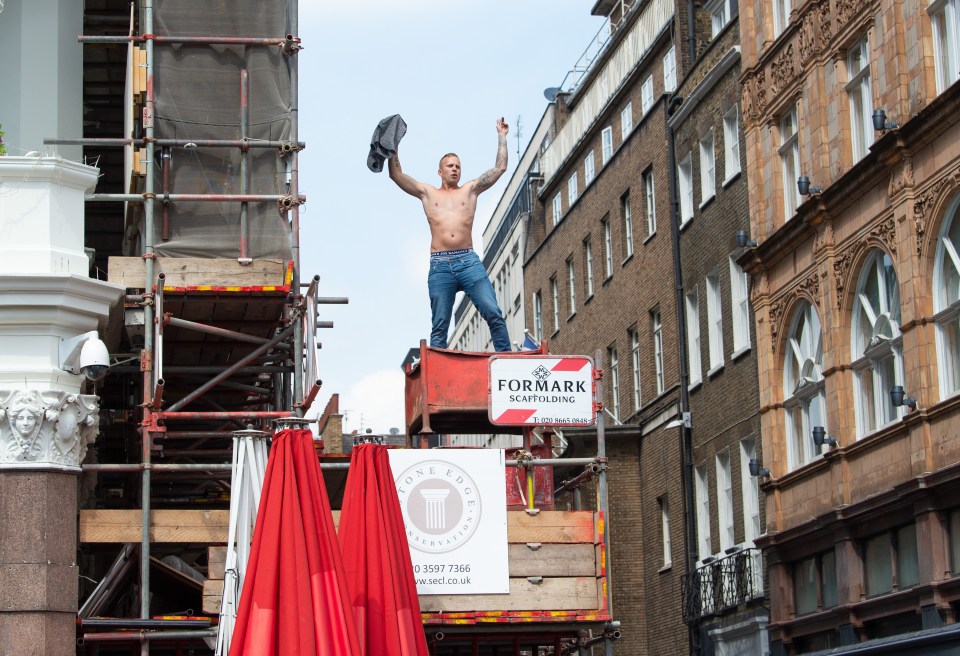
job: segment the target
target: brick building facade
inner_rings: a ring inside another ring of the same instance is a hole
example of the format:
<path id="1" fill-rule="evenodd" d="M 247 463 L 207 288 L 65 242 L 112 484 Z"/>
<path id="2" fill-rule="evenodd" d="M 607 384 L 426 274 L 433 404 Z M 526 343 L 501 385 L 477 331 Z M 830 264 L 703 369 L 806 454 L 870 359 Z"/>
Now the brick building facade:
<path id="1" fill-rule="evenodd" d="M 958 308 L 960 225 L 960 87 L 957 83 L 958 29 L 956 2 L 852 1 L 838 2 L 750 2 L 741 7 L 743 105 L 752 235 L 761 243 L 740 259 L 752 275 L 759 363 L 762 448 L 771 476 L 765 484 L 767 534 L 760 541 L 768 560 L 772 654 L 800 654 L 833 647 L 838 654 L 872 643 L 871 653 L 954 653 L 958 645 L 956 617 L 960 604 L 960 482 Z"/>

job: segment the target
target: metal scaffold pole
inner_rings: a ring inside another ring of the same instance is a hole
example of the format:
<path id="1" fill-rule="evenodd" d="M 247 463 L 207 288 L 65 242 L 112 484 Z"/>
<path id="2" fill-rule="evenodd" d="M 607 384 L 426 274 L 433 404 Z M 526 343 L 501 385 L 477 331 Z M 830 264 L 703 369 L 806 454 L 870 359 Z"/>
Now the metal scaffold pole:
<path id="1" fill-rule="evenodd" d="M 151 415 L 152 408 L 150 404 L 154 396 L 154 388 L 157 382 L 154 378 L 154 320 L 153 307 L 148 303 L 144 303 L 144 357 L 141 362 L 143 384 L 144 420 L 141 430 L 142 460 L 144 467 L 141 476 L 141 505 L 140 614 L 141 619 L 150 619 L 150 528 L 151 458 L 153 421 Z M 145 166 L 145 189 L 152 196 L 144 202 L 144 231 L 145 289 L 148 294 L 154 286 L 154 219 L 155 203 L 153 199 L 155 180 L 152 148 L 146 148 L 145 153 L 147 160 Z M 143 127 L 147 141 L 154 138 L 154 41 L 146 40 L 146 99 L 143 111 Z M 143 30 L 148 34 L 153 34 L 153 0 L 143 0 Z M 141 638 L 141 655 L 149 655 L 149 641 Z"/>

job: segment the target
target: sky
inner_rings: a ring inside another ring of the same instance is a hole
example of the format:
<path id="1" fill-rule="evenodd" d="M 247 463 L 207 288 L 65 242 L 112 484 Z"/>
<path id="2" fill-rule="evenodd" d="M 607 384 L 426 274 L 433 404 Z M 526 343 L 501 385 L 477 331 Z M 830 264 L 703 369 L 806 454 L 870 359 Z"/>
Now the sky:
<path id="1" fill-rule="evenodd" d="M 494 187 L 480 196 L 473 232 L 475 249 L 482 256 L 482 234 L 516 164 L 546 108 L 543 89 L 559 86 L 605 21 L 589 14 L 596 0 L 369 0 L 359 1 L 300 0 L 300 139 L 307 144 L 300 158 L 300 191 L 308 197 L 300 215 L 301 279 L 320 275 L 319 296 L 349 298 L 349 305 L 320 305 L 320 321 L 333 321 L 333 329 L 319 329 L 318 365 L 323 385 L 310 416 L 322 411 L 331 395 L 338 392 L 346 431 L 386 433 L 392 428 L 404 429 L 402 362 L 408 351 L 430 335 L 430 314 L 426 281 L 429 257 L 429 232 L 420 202 L 397 188 L 385 172 L 374 174 L 365 166 L 372 132 L 382 118 L 399 113 L 409 126 L 398 151 L 405 172 L 423 182 L 437 185 L 439 156 L 452 151 L 460 156 L 465 181 L 476 177 L 494 165 L 497 145 L 496 118 L 503 116 L 508 124 L 509 170 Z"/>

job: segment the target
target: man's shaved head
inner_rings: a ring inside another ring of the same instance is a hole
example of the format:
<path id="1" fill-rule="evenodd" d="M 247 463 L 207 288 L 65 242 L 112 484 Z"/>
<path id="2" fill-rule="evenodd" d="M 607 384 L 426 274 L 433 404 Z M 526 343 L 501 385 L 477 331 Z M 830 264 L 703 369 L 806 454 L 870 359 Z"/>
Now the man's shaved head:
<path id="1" fill-rule="evenodd" d="M 439 165 L 441 169 L 443 165 L 443 161 L 447 158 L 453 156 L 453 157 L 457 157 L 459 160 L 459 156 L 455 153 L 451 152 L 442 156 Z"/>

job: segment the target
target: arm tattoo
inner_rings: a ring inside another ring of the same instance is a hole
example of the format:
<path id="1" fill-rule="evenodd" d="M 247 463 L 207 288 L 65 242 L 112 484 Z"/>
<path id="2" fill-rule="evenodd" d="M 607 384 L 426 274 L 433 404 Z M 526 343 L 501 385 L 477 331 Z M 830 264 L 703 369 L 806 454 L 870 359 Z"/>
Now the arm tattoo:
<path id="1" fill-rule="evenodd" d="M 507 165 L 507 157 L 506 134 L 498 134 L 498 147 L 495 167 L 506 170 Z"/>

